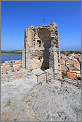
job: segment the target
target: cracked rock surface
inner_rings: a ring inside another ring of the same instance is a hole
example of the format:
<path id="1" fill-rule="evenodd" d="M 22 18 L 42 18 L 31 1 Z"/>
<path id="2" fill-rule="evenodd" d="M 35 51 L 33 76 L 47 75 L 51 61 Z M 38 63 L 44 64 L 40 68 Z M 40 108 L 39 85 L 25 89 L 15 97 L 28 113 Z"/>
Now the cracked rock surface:
<path id="1" fill-rule="evenodd" d="M 62 87 L 61 85 L 61 81 L 55 80 L 51 80 L 51 82 L 49 82 L 49 84 L 45 82 L 41 85 L 42 84 L 37 84 L 37 77 L 33 74 L 28 78 L 26 78 L 16 79 L 10 82 L 6 82 L 1 84 L 1 118 L 2 120 L 13 121 L 81 121 L 81 89 L 75 86 L 71 85 L 70 85 L 67 83 L 63 83 Z"/>

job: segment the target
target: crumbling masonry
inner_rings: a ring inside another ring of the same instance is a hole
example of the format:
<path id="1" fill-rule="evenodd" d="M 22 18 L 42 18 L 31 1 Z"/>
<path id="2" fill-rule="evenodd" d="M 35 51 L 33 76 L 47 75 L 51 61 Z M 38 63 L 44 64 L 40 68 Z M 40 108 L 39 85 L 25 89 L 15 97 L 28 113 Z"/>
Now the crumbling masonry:
<path id="1" fill-rule="evenodd" d="M 58 31 L 58 27 L 56 23 L 52 22 L 51 24 L 38 27 L 33 27 L 35 26 L 30 25 L 28 29 L 25 29 L 25 33 L 24 48 L 22 52 L 22 68 L 30 69 L 31 70 L 36 68 L 40 68 L 44 70 L 47 69 L 53 69 L 54 73 L 59 73 L 60 75 L 60 55 L 59 44 Z"/>

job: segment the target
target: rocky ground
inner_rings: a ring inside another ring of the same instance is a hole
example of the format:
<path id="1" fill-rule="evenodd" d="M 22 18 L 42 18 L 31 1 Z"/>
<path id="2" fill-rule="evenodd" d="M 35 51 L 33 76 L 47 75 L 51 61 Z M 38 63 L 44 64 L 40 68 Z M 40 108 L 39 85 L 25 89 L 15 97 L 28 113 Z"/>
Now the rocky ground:
<path id="1" fill-rule="evenodd" d="M 1 82 L 2 84 L 5 83 L 13 81 L 13 78 L 15 80 L 16 79 L 27 78 L 28 74 L 29 76 L 30 74 L 29 75 L 27 71 L 28 70 L 22 69 L 16 72 L 10 72 L 7 74 L 1 74 Z"/>
<path id="2" fill-rule="evenodd" d="M 43 72 L 39 70 L 38 71 L 37 73 L 37 70 L 32 72 L 33 73 L 27 73 L 27 72 L 23 70 L 19 72 L 18 72 L 15 74 L 11 75 L 14 77 L 12 78 L 10 75 L 10 79 L 15 77 L 15 78 L 16 79 L 12 80 L 7 79 L 5 83 L 4 76 L 2 76 L 1 91 L 1 119 L 11 121 L 9 120 L 16 121 L 81 121 L 81 89 L 78 87 L 71 84 L 69 84 L 66 82 L 65 82 L 61 84 L 61 81 L 52 79 L 51 82 L 47 83 L 45 81 L 41 84 L 42 83 L 37 83 L 37 78 L 35 74 L 38 73 Z M 17 76 L 17 73 L 19 74 Z M 35 71 L 36 73 L 34 73 Z M 8 78 L 8 75 L 7 76 Z"/>

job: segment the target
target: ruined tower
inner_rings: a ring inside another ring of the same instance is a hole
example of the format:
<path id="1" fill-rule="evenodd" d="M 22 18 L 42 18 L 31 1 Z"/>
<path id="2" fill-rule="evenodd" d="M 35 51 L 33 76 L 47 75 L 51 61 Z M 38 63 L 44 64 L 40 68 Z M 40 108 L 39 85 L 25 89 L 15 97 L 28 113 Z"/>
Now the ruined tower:
<path id="1" fill-rule="evenodd" d="M 59 44 L 58 31 L 58 27 L 56 23 L 53 22 L 48 25 L 41 26 L 37 27 L 35 27 L 31 25 L 30 25 L 28 29 L 25 29 L 25 35 L 24 44 L 24 48 L 22 52 L 22 68 L 31 69 L 29 70 L 33 69 L 38 68 L 44 69 L 43 70 L 52 68 L 54 72 L 55 73 L 59 73 L 60 71 L 60 55 Z"/>

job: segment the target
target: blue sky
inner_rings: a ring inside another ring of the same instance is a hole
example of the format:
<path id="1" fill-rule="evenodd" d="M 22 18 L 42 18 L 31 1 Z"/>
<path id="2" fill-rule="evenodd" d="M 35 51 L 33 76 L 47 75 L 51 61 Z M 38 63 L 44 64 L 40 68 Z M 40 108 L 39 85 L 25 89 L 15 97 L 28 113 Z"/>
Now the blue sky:
<path id="1" fill-rule="evenodd" d="M 31 1 L 5 1 L 1 2 L 1 50 L 22 50 L 24 47 L 24 30 L 30 26 L 31 25 L 36 26 L 40 26 L 45 24 L 42 22 L 44 18 L 46 19 L 45 23 L 46 25 L 52 23 L 52 22 L 56 22 L 58 26 L 59 36 L 59 42 L 60 50 L 80 50 L 81 48 L 81 2 L 79 1 L 33 1 L 35 2 Z"/>

